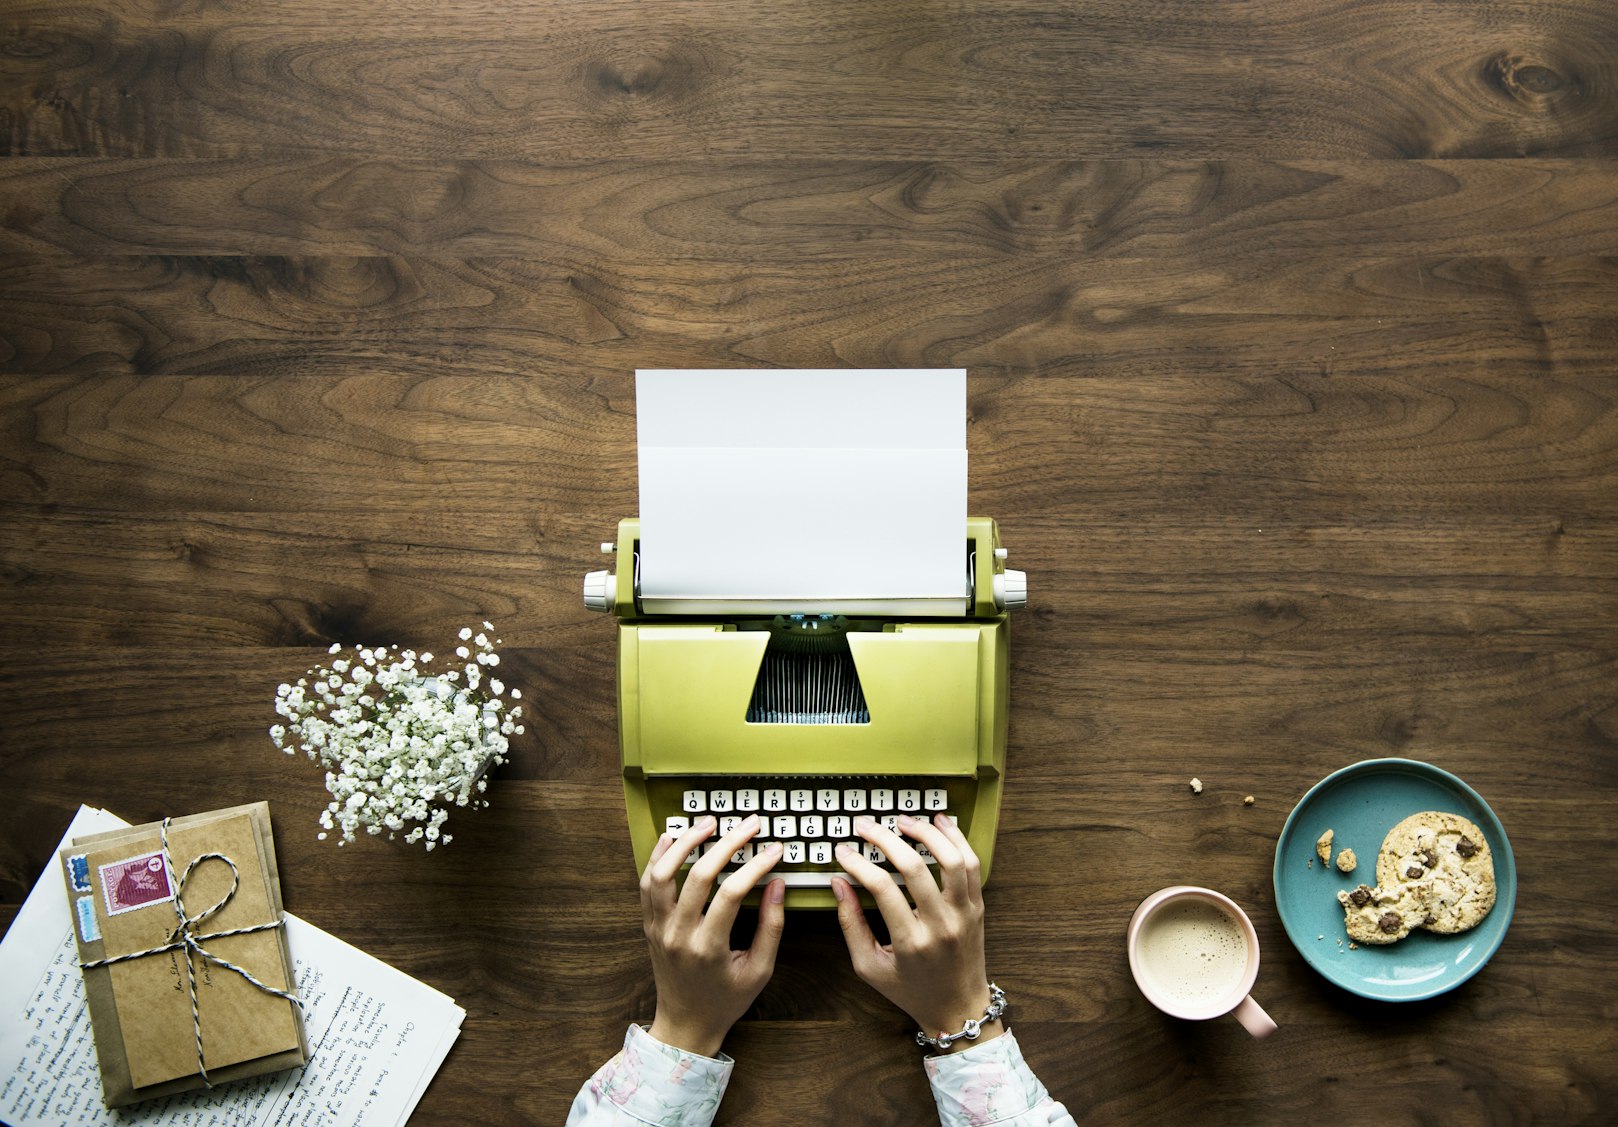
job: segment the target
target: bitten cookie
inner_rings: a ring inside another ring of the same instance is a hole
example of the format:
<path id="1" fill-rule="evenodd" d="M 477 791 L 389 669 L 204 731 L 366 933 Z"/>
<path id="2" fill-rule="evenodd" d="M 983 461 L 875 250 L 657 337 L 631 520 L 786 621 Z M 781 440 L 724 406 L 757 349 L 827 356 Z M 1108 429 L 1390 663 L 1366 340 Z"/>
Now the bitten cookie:
<path id="1" fill-rule="evenodd" d="M 1419 925 L 1436 933 L 1454 933 L 1468 930 L 1482 921 L 1493 907 L 1497 895 L 1493 858 L 1481 829 L 1461 815 L 1438 811 L 1424 811 L 1407 817 L 1390 830 L 1379 851 L 1376 869 L 1379 887 L 1390 890 L 1398 886 L 1426 886 L 1427 909 L 1431 917 Z"/>
<path id="2" fill-rule="evenodd" d="M 1391 944 L 1408 936 L 1413 927 L 1420 926 L 1430 913 L 1431 885 L 1404 885 L 1387 888 L 1371 888 L 1361 883 L 1354 890 L 1339 890 L 1336 897 L 1345 910 L 1345 928 L 1350 938 L 1357 943 L 1376 945 Z"/>

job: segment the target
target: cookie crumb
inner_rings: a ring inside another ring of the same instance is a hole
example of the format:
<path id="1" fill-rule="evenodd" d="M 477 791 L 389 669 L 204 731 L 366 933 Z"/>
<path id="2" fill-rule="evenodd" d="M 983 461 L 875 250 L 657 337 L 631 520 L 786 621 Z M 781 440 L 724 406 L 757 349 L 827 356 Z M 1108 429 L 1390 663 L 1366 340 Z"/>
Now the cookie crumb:
<path id="1" fill-rule="evenodd" d="M 1357 950 L 1359 945 L 1355 942 L 1351 941 L 1348 945 L 1350 950 Z"/>
<path id="2" fill-rule="evenodd" d="M 1330 862 L 1332 854 L 1331 849 L 1334 833 L 1334 829 L 1326 828 L 1317 839 L 1315 846 L 1315 853 L 1320 859 L 1323 865 Z"/>
<path id="3" fill-rule="evenodd" d="M 1201 794 L 1203 790 L 1203 784 L 1200 778 L 1194 777 L 1189 780 L 1190 791 L 1195 794 Z"/>
<path id="4" fill-rule="evenodd" d="M 1338 870 L 1345 874 L 1352 873 L 1357 866 L 1357 856 L 1352 848 L 1344 847 L 1337 855 L 1335 863 Z"/>
<path id="5" fill-rule="evenodd" d="M 1243 804 L 1246 806 L 1250 806 L 1254 805 L 1256 800 L 1254 795 L 1249 794 L 1243 797 Z"/>

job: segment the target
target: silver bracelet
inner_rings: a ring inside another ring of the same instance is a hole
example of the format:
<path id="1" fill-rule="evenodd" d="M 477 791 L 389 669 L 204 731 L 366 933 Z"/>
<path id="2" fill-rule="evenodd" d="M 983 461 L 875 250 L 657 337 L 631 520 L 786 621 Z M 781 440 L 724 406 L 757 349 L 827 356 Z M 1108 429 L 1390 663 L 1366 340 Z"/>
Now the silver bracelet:
<path id="1" fill-rule="evenodd" d="M 998 1019 L 1003 1015 L 1006 1005 L 1006 994 L 995 984 L 991 982 L 987 985 L 990 993 L 990 1001 L 981 1019 L 967 1019 L 961 1031 L 953 1034 L 941 1032 L 937 1038 L 930 1037 L 923 1031 L 918 1031 L 915 1036 L 919 1046 L 946 1050 L 955 1042 L 961 1039 L 975 1040 L 979 1037 L 982 1025 Z"/>

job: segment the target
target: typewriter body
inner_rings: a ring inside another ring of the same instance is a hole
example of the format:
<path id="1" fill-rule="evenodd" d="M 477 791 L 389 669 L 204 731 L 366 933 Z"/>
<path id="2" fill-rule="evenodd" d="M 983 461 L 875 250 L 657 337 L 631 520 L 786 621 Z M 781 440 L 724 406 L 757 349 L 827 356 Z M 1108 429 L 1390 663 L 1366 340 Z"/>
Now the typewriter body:
<path id="1" fill-rule="evenodd" d="M 724 829 L 756 812 L 762 821 L 755 844 L 728 858 L 727 868 L 739 867 L 760 843 L 782 841 L 785 852 L 767 879 L 787 878 L 787 907 L 834 907 L 829 877 L 843 872 L 831 850 L 846 840 L 887 868 L 887 859 L 852 833 L 853 819 L 864 813 L 894 825 L 899 814 L 952 816 L 979 856 L 984 881 L 990 874 L 1007 759 L 1009 611 L 1026 602 L 1026 576 L 1005 567 L 1006 554 L 993 519 L 967 517 L 960 539 L 958 597 L 912 601 L 856 597 L 664 598 L 643 593 L 642 520 L 625 518 L 603 550 L 615 556 L 616 569 L 592 572 L 585 578 L 585 603 L 614 617 L 617 637 L 617 695 L 624 794 L 637 871 L 643 871 L 661 834 L 710 813 Z"/>

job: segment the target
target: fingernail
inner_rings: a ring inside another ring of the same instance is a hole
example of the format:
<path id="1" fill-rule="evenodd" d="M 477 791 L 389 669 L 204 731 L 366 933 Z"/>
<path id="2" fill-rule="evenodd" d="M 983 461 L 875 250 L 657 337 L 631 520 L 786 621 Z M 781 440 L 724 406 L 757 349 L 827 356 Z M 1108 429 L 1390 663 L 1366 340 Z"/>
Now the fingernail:
<path id="1" fill-rule="evenodd" d="M 832 879 L 831 883 L 835 899 L 840 902 L 844 900 L 845 896 L 845 889 L 842 880 Z"/>
<path id="2" fill-rule="evenodd" d="M 750 814 L 741 824 L 741 828 L 746 829 L 751 829 L 755 828 L 760 824 L 760 820 L 758 814 Z"/>
<path id="3" fill-rule="evenodd" d="M 853 851 L 852 847 L 849 843 L 843 842 L 837 845 L 835 851 L 839 855 L 852 855 Z"/>
<path id="4" fill-rule="evenodd" d="M 717 821 L 713 816 L 705 815 L 697 822 L 697 827 L 704 830 L 709 830 L 714 829 L 717 825 Z"/>
<path id="5" fill-rule="evenodd" d="M 917 824 L 917 820 L 910 815 L 901 813 L 898 817 L 898 824 L 902 826 L 912 826 Z"/>
<path id="6" fill-rule="evenodd" d="M 778 854 L 782 852 L 784 847 L 783 843 L 779 841 L 772 841 L 766 845 L 765 850 L 767 854 L 772 855 Z"/>
<path id="7" fill-rule="evenodd" d="M 869 828 L 875 824 L 874 819 L 868 815 L 859 815 L 854 820 L 854 826 L 857 828 Z"/>
<path id="8" fill-rule="evenodd" d="M 779 904 L 783 902 L 785 893 L 785 882 L 783 879 L 772 882 L 770 889 L 770 899 L 772 903 Z"/>

